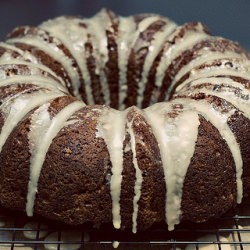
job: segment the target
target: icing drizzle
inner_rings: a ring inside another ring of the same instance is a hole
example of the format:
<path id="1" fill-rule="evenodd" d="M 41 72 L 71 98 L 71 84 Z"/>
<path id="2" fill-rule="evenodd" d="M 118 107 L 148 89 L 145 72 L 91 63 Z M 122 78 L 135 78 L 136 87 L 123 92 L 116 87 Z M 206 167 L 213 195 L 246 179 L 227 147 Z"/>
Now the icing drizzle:
<path id="1" fill-rule="evenodd" d="M 146 119 L 152 128 L 159 145 L 164 173 L 167 192 L 166 195 L 166 203 L 165 207 L 166 213 L 166 220 L 169 230 L 173 230 L 175 224 L 178 224 L 181 213 L 181 207 L 182 187 L 186 173 L 195 149 L 195 144 L 198 134 L 199 118 L 197 112 L 194 110 L 184 110 L 175 117 L 170 116 L 167 114 L 173 110 L 170 104 L 162 103 L 158 103 L 144 110 Z"/>
<path id="2" fill-rule="evenodd" d="M 133 162 L 135 170 L 136 180 L 135 179 L 134 193 L 135 193 L 133 201 L 133 206 L 132 225 L 132 232 L 135 233 L 137 232 L 137 220 L 139 207 L 138 202 L 140 198 L 143 179 L 142 172 L 139 167 L 136 155 L 136 141 L 134 132 L 132 127 L 133 121 L 133 120 L 129 122 L 127 122 L 127 124 L 128 130 L 127 130 L 130 136 L 132 153 L 133 153 Z"/>
<path id="3" fill-rule="evenodd" d="M 121 186 L 122 180 L 123 158 L 123 142 L 125 138 L 125 133 L 126 113 L 128 112 L 123 112 L 112 109 L 106 108 L 102 111 L 102 115 L 99 121 L 98 128 L 97 126 L 98 131 L 96 135 L 104 139 L 108 148 L 112 165 L 112 173 L 110 187 L 112 199 L 112 204 L 113 224 L 116 229 L 121 227 L 120 202 Z"/>
<path id="4" fill-rule="evenodd" d="M 35 200 L 35 196 L 37 192 L 38 182 L 42 166 L 46 156 L 46 154 L 53 139 L 57 134 L 63 127 L 68 126 L 78 121 L 76 120 L 69 120 L 70 117 L 76 112 L 81 109 L 85 106 L 82 102 L 77 101 L 70 104 L 61 110 L 56 116 L 51 119 L 48 111 L 49 105 L 48 103 L 41 106 L 35 111 L 31 118 L 31 123 L 29 135 L 28 134 L 31 155 L 30 162 L 30 178 L 28 186 L 27 202 L 26 207 L 26 211 L 28 216 L 33 216 L 33 209 Z"/>
<path id="5" fill-rule="evenodd" d="M 1 152 L 3 146 L 8 138 L 8 137 L 12 131 L 16 126 L 24 117 L 25 115 L 33 109 L 45 103 L 58 97 L 64 95 L 62 94 L 52 93 L 44 91 L 42 91 L 36 94 L 33 93 L 32 96 L 29 94 L 23 95 L 18 98 L 15 99 L 11 104 L 7 102 L 3 104 L 0 108 L 2 112 L 5 116 L 5 122 L 2 128 L 0 136 L 0 150 Z"/>

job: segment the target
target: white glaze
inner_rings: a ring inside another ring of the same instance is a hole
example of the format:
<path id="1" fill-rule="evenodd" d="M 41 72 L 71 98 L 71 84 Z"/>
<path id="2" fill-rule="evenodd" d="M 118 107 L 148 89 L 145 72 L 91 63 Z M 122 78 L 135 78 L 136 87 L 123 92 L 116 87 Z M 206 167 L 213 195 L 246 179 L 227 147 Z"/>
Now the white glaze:
<path id="1" fill-rule="evenodd" d="M 30 151 L 31 155 L 30 162 L 30 176 L 29 181 L 26 208 L 26 212 L 28 216 L 33 216 L 33 209 L 35 202 L 35 196 L 38 191 L 38 182 L 43 163 L 46 157 L 47 152 L 52 141 L 56 136 L 62 128 L 72 124 L 76 122 L 76 120 L 69 120 L 72 115 L 76 112 L 81 109 L 85 106 L 82 102 L 77 101 L 70 104 L 61 110 L 56 116 L 51 119 L 48 110 L 50 104 L 45 104 L 41 106 L 35 111 L 31 117 L 30 131 L 28 135 Z"/>
<path id="2" fill-rule="evenodd" d="M 76 83 L 79 82 L 79 76 L 76 70 L 72 70 L 72 59 L 68 58 L 54 43 L 46 43 L 42 40 L 33 36 L 28 36 L 26 37 L 18 38 L 14 38 L 7 40 L 7 42 L 12 44 L 17 43 L 22 43 L 36 47 L 43 51 L 49 55 L 57 61 L 61 63 L 63 67 L 66 71 L 71 81 L 75 88 L 74 89 L 74 95 L 79 98 L 79 91 Z"/>
<path id="3" fill-rule="evenodd" d="M 33 86 L 31 87 L 17 92 L 13 95 L 6 96 L 6 97 L 2 99 L 2 105 L 1 103 L 0 108 L 2 108 L 6 110 L 6 114 L 2 114 L 5 116 L 3 117 L 7 117 L 8 109 L 9 104 L 13 102 L 16 99 L 20 97 L 22 98 L 23 95 L 30 94 L 28 93 L 32 91 L 36 91 L 45 90 L 40 87 L 36 86 Z M 14 84 L 10 87 L 13 87 L 14 90 L 16 86 L 17 88 L 19 87 Z"/>
<path id="4" fill-rule="evenodd" d="M 142 77 L 140 81 L 139 80 L 139 85 L 137 101 L 137 106 L 141 107 L 143 98 L 143 94 L 145 90 L 148 75 L 154 61 L 156 57 L 160 52 L 164 44 L 169 36 L 175 29 L 177 27 L 175 23 L 169 22 L 171 23 L 167 23 L 164 27 L 154 34 L 153 39 L 150 45 L 147 46 L 149 46 L 149 50 L 144 62 L 143 67 Z"/>
<path id="5" fill-rule="evenodd" d="M 113 247 L 114 248 L 118 248 L 118 247 L 120 243 L 119 241 L 113 241 L 113 245 L 112 243 Z"/>
<path id="6" fill-rule="evenodd" d="M 39 223 L 32 221 L 34 222 L 29 222 L 25 224 L 23 228 L 25 229 L 23 232 L 24 236 L 28 239 L 34 240 L 44 238 L 48 233 L 48 231 L 45 231 L 49 228 L 47 226 L 43 224 L 39 224 Z M 27 229 L 30 229 L 30 231 L 28 230 Z M 39 231 L 39 235 L 38 233 Z"/>
<path id="7" fill-rule="evenodd" d="M 144 110 L 146 119 L 153 131 L 159 146 L 162 162 L 165 178 L 166 187 L 167 191 L 166 196 L 166 202 L 165 206 L 166 220 L 169 230 L 173 230 L 175 225 L 180 222 L 181 209 L 182 189 L 186 173 L 195 149 L 195 144 L 198 135 L 199 119 L 197 112 L 193 109 L 185 110 L 177 115 L 175 118 L 168 117 L 168 113 L 173 110 L 170 103 L 158 103 Z"/>
<path id="8" fill-rule="evenodd" d="M 28 67 L 30 71 L 29 73 L 30 75 L 43 76 L 39 71 L 40 70 L 41 70 L 48 74 L 43 77 L 48 77 L 52 79 L 53 78 L 49 77 L 50 75 L 52 76 L 60 82 L 60 85 L 65 86 L 65 85 L 64 81 L 49 68 L 46 66 L 38 63 L 28 62 L 23 60 L 17 59 L 13 59 L 11 58 L 7 60 L 5 60 L 5 58 L 0 57 L 0 65 L 8 65 L 8 64 L 12 66 L 17 65 L 18 68 L 18 65 L 23 65 Z M 3 74 L 3 73 L 4 72 L 0 73 Z"/>
<path id="9" fill-rule="evenodd" d="M 199 84 L 199 80 L 204 82 L 204 79 L 208 79 L 208 82 L 209 84 L 210 82 L 209 78 L 210 79 L 213 78 L 217 79 L 216 80 L 212 82 L 215 82 L 216 81 L 216 85 L 220 84 L 221 80 L 226 79 L 226 81 L 230 82 L 234 80 L 230 79 L 230 76 L 235 77 L 241 77 L 245 79 L 250 81 L 250 73 L 243 72 L 237 71 L 233 71 L 229 69 L 212 68 L 209 70 L 198 72 L 192 71 L 192 76 L 190 77 L 182 83 L 176 88 L 176 92 L 178 92 L 182 90 L 183 88 L 187 87 L 187 84 L 191 84 L 192 86 L 196 83 Z M 240 86 L 243 87 L 243 84 L 239 83 L 238 84 L 239 88 Z M 216 77 L 216 76 L 220 76 L 219 79 L 217 78 Z M 226 77 L 220 77 L 224 75 Z"/>
<path id="10" fill-rule="evenodd" d="M 135 170 L 135 177 L 136 177 L 134 189 L 134 193 L 135 193 L 133 201 L 133 206 L 132 225 L 132 232 L 135 233 L 137 232 L 137 220 L 139 208 L 138 202 L 141 196 L 141 191 L 143 179 L 142 172 L 139 167 L 136 154 L 136 141 L 134 132 L 132 127 L 133 121 L 133 119 L 131 122 L 127 122 L 127 130 L 130 136 L 130 140 L 133 157 L 133 163 Z"/>
<path id="11" fill-rule="evenodd" d="M 186 104 L 186 106 L 196 110 L 206 119 L 214 125 L 218 130 L 223 139 L 225 140 L 232 154 L 235 163 L 236 171 L 237 194 L 237 202 L 240 203 L 242 199 L 243 195 L 242 178 L 243 165 L 241 153 L 239 145 L 236 140 L 235 136 L 229 127 L 227 123 L 229 117 L 234 114 L 236 110 L 234 108 L 228 112 L 223 112 L 223 113 L 219 111 L 214 109 L 213 106 L 204 100 L 199 101 L 189 100 L 177 100 Z"/>
<path id="12" fill-rule="evenodd" d="M 107 77 L 105 73 L 105 67 L 108 60 L 108 46 L 107 48 L 108 43 L 107 39 L 106 30 L 109 30 L 110 28 L 111 23 L 107 14 L 105 10 L 102 10 L 94 16 L 91 20 L 91 22 L 88 18 L 86 21 L 88 26 L 89 34 L 91 34 L 91 43 L 93 47 L 93 55 L 96 61 L 96 69 L 95 73 L 100 76 L 100 81 L 105 104 L 109 105 L 110 103 L 110 94 L 108 85 L 107 81 Z"/>
<path id="13" fill-rule="evenodd" d="M 87 32 L 89 31 L 78 24 L 83 20 L 77 18 L 69 19 L 64 17 L 61 17 L 45 22 L 40 27 L 48 31 L 56 37 L 60 39 L 65 46 L 71 53 L 74 57 L 82 73 L 83 78 L 87 96 L 87 100 L 88 104 L 94 104 L 94 101 L 91 86 L 91 81 L 89 72 L 87 68 L 85 53 L 85 44 L 87 41 Z M 79 88 L 81 83 L 76 81 L 75 84 L 75 88 Z"/>
<path id="14" fill-rule="evenodd" d="M 60 241 L 62 244 L 60 244 L 60 249 L 63 250 L 77 250 L 81 248 L 81 241 L 82 243 L 81 237 L 81 233 L 76 231 L 63 231 L 61 234 Z M 58 242 L 59 240 L 58 233 L 56 232 L 49 235 L 45 238 L 45 242 Z M 56 243 L 50 243 L 52 244 L 46 243 L 44 245 L 45 249 L 50 250 L 57 250 L 58 248 L 58 244 Z M 71 243 L 66 243 L 68 242 L 73 242 Z M 63 244 L 64 242 L 66 244 Z"/>
<path id="15" fill-rule="evenodd" d="M 42 91 L 39 92 L 31 96 L 30 94 L 23 95 L 13 101 L 11 107 L 9 103 L 5 103 L 1 106 L 1 110 L 6 118 L 5 117 L 5 122 L 2 128 L 0 136 L 0 153 L 1 151 L 3 146 L 8 138 L 8 137 L 12 131 L 20 121 L 24 118 L 26 114 L 36 107 L 37 107 L 54 99 L 60 96 L 63 96 L 63 94 L 54 93 Z"/>
<path id="16" fill-rule="evenodd" d="M 191 61 L 186 65 L 180 69 L 180 70 L 175 77 L 174 80 L 176 82 L 181 79 L 181 77 L 185 75 L 189 71 L 193 77 L 197 76 L 196 72 L 198 71 L 200 76 L 202 71 L 212 73 L 218 69 L 218 74 L 225 74 L 223 70 L 227 70 L 227 68 L 223 65 L 215 67 L 211 66 L 207 67 L 209 68 L 195 70 L 197 67 L 203 65 L 207 65 L 211 64 L 217 60 L 226 61 L 232 61 L 237 60 L 239 61 L 242 68 L 239 68 L 239 62 L 237 65 L 238 67 L 236 71 L 233 67 L 228 69 L 232 74 L 233 73 L 237 74 L 239 70 L 241 74 L 248 68 L 249 70 L 249 61 L 245 59 L 243 61 L 242 56 L 242 54 L 234 53 L 230 51 L 227 51 L 223 53 L 217 52 L 207 51 L 206 53 L 205 48 L 199 53 L 196 58 Z M 245 74 L 245 76 L 249 77 L 249 74 Z M 187 80 L 191 80 L 190 76 Z M 219 72 L 222 71 L 221 73 Z"/>
<path id="17" fill-rule="evenodd" d="M 191 82 L 191 86 L 195 86 L 198 84 L 207 83 L 211 83 L 215 85 L 219 83 L 220 84 L 226 84 L 226 85 L 234 87 L 235 88 L 225 87 L 227 86 L 219 88 L 221 89 L 216 90 L 212 90 L 212 85 L 210 88 L 206 87 L 201 88 L 192 90 L 192 95 L 196 94 L 197 93 L 203 93 L 221 98 L 227 101 L 242 112 L 249 120 L 250 118 L 249 100 L 250 98 L 250 90 L 245 88 L 244 87 L 243 85 L 228 78 L 219 78 L 221 79 L 213 78 L 202 78 L 202 79 L 195 81 Z M 241 98 L 235 94 L 239 94 L 239 93 L 247 99 L 245 99 Z"/>
<path id="18" fill-rule="evenodd" d="M 119 107 L 121 110 L 124 109 L 124 101 L 127 95 L 127 65 L 129 57 L 133 49 L 134 50 L 139 51 L 139 49 L 144 47 L 148 45 L 146 42 L 140 44 L 140 47 L 134 48 L 134 46 L 136 42 L 139 38 L 140 34 L 144 31 L 151 25 L 155 22 L 161 19 L 160 16 L 150 16 L 145 18 L 136 26 L 135 22 L 132 18 L 127 20 L 123 19 L 120 19 L 121 23 L 119 28 L 120 32 L 125 32 L 123 31 L 127 29 L 127 31 L 121 35 L 120 36 L 120 40 L 118 37 L 118 48 L 120 48 L 121 49 L 117 52 L 122 54 L 120 55 L 118 54 L 120 74 L 119 91 Z M 129 29 L 128 25 L 130 25 Z"/>
<path id="19" fill-rule="evenodd" d="M 125 134 L 126 132 L 125 128 L 127 111 L 121 112 L 123 111 L 119 111 L 109 108 L 104 108 L 98 122 L 96 136 L 103 138 L 107 146 L 109 153 L 110 158 L 112 165 L 112 173 L 110 186 L 112 201 L 113 224 L 116 229 L 121 228 L 120 200 L 121 188 L 122 179 L 123 161 L 123 142 L 125 138 Z"/>
<path id="20" fill-rule="evenodd" d="M 181 39 L 178 43 L 170 47 L 167 47 L 167 50 L 165 51 L 164 52 L 158 67 L 157 66 L 156 80 L 155 84 L 159 87 L 161 86 L 163 79 L 165 75 L 165 72 L 173 60 L 174 59 L 184 51 L 193 46 L 197 43 L 209 37 L 208 36 L 208 35 L 204 33 L 198 33 L 190 31 L 186 35 L 186 36 Z"/>
<path id="21" fill-rule="evenodd" d="M 25 51 L 25 52 L 18 48 L 13 45 L 1 42 L 0 41 L 0 46 L 6 49 L 6 50 L 2 56 L 1 56 L 0 60 L 6 61 L 14 59 L 12 55 L 12 51 L 16 52 L 20 55 L 17 58 L 21 60 L 23 60 L 31 62 L 35 64 L 38 64 L 37 58 L 35 57 L 30 53 Z M 41 65 L 43 67 L 47 67 L 42 65 Z M 47 68 L 48 70 L 50 69 L 48 68 Z"/>
<path id="22" fill-rule="evenodd" d="M 134 33 L 136 29 L 136 25 L 134 20 L 132 16 L 127 18 L 120 17 L 119 21 L 118 32 L 117 44 L 118 50 L 118 56 L 119 78 L 119 109 L 123 109 L 124 107 L 123 103 L 125 98 L 126 98 L 127 88 L 127 67 L 129 54 L 132 42 L 133 42 L 133 38 L 132 34 Z"/>
<path id="23" fill-rule="evenodd" d="M 18 76 L 14 76 L 0 80 L 0 87 L 4 87 L 9 85 L 20 84 L 32 84 L 36 86 L 47 88 L 56 92 L 63 92 L 67 93 L 68 91 L 57 82 L 53 80 L 49 79 L 47 79 L 44 77 L 28 75 L 16 75 Z M 2 76 L 0 72 L 0 74 L 0 79 Z"/>

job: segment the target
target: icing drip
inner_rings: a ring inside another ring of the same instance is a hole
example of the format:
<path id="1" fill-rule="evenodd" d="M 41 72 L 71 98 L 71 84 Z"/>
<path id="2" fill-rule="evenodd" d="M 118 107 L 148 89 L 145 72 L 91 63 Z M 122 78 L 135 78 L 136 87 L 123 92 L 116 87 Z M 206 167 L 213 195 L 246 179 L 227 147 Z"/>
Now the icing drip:
<path id="1" fill-rule="evenodd" d="M 171 104 L 167 103 L 158 103 L 144 110 L 147 121 L 152 128 L 159 145 L 165 178 L 166 188 L 167 189 L 165 210 L 166 214 L 166 220 L 169 230 L 173 230 L 175 224 L 178 224 L 180 220 L 181 210 L 182 189 L 186 173 L 195 149 L 195 144 L 198 135 L 199 119 L 197 112 L 192 109 L 182 110 L 175 118 L 169 115 L 172 110 L 173 110 Z"/>
<path id="2" fill-rule="evenodd" d="M 18 48 L 13 45 L 5 43 L 0 42 L 0 46 L 6 49 L 5 53 L 1 56 L 0 61 L 2 61 L 14 59 L 12 55 L 12 51 L 14 51 L 21 55 L 16 58 L 23 59 L 26 61 L 32 62 L 33 63 L 42 67 L 46 67 L 48 71 L 49 70 L 50 70 L 49 68 L 43 65 L 39 65 L 36 57 L 34 56 L 30 53 L 22 50 Z M 53 74 L 55 74 L 52 70 Z"/>
<path id="3" fill-rule="evenodd" d="M 184 38 L 175 45 L 172 45 L 175 47 L 167 47 L 167 50 L 165 51 L 164 52 L 160 62 L 157 68 L 156 80 L 155 84 L 159 87 L 161 86 L 166 71 L 170 64 L 173 60 L 175 58 L 179 55 L 184 51 L 188 49 L 200 41 L 201 41 L 207 38 L 208 36 L 207 34 L 203 33 L 189 32 Z"/>
<path id="4" fill-rule="evenodd" d="M 224 79 L 229 82 L 233 82 L 233 80 L 229 78 L 232 77 L 239 77 L 243 78 L 247 80 L 250 80 L 250 75 L 247 73 L 246 72 L 234 71 L 227 69 L 221 70 L 217 68 L 212 68 L 208 70 L 207 70 L 204 72 L 199 72 L 199 74 L 198 74 L 194 71 L 190 72 L 194 75 L 192 76 L 176 87 L 176 92 L 182 91 L 181 90 L 186 88 L 188 86 L 197 84 L 201 83 L 198 81 L 203 81 L 204 83 L 204 79 L 208 80 L 207 83 L 213 83 L 217 85 Z M 244 86 L 240 83 L 238 83 L 239 88 Z M 217 79 L 212 82 L 209 80 L 213 78 Z M 221 77 L 223 76 L 229 76 L 227 77 Z M 233 83 L 236 84 L 237 84 L 237 82 Z M 219 80 L 218 78 L 219 76 Z"/>
<path id="5" fill-rule="evenodd" d="M 48 112 L 49 104 L 45 104 L 40 107 L 35 111 L 31 117 L 30 131 L 28 136 L 31 156 L 30 161 L 30 178 L 28 186 L 28 190 L 26 208 L 26 212 L 28 216 L 33 216 L 33 209 L 35 201 L 35 196 L 37 192 L 38 182 L 43 163 L 45 159 L 47 152 L 52 141 L 63 127 L 66 127 L 78 121 L 74 120 L 69 120 L 72 115 L 76 112 L 81 109 L 85 106 L 82 102 L 77 101 L 70 104 L 61 110 L 56 116 L 51 119 Z"/>
<path id="6" fill-rule="evenodd" d="M 132 42 L 133 36 L 130 35 L 135 32 L 136 28 L 135 20 L 131 17 L 127 18 L 120 17 L 119 22 L 118 31 L 118 35 L 117 44 L 118 50 L 119 82 L 119 107 L 121 110 L 124 106 L 123 103 L 127 93 L 127 67 L 129 54 Z"/>
<path id="7" fill-rule="evenodd" d="M 34 76 L 26 75 L 28 76 L 18 75 L 17 76 L 13 76 L 13 77 L 2 80 L 0 80 L 0 87 L 2 87 L 14 84 L 34 84 L 34 85 L 50 89 L 50 90 L 59 91 L 63 92 L 68 93 L 66 89 L 62 87 L 59 83 L 50 79 L 46 79 L 45 77 Z M 0 77 L 1 79 L 1 74 Z"/>
<path id="8" fill-rule="evenodd" d="M 122 181 L 123 159 L 123 142 L 125 138 L 125 128 L 127 111 L 126 110 L 122 112 L 109 108 L 104 108 L 98 122 L 96 136 L 103 138 L 107 146 L 109 153 L 112 166 L 112 173 L 110 186 L 112 201 L 113 226 L 118 229 L 121 227 L 120 202 L 121 186 Z"/>
<path id="9" fill-rule="evenodd" d="M 8 137 L 12 131 L 16 126 L 25 116 L 25 115 L 33 109 L 60 96 L 63 96 L 63 94 L 52 93 L 44 91 L 41 91 L 31 96 L 30 94 L 23 95 L 14 100 L 12 103 L 5 103 L 1 106 L 0 107 L 1 110 L 5 116 L 5 122 L 2 128 L 0 136 L 0 153 L 1 151 L 3 146 L 8 138 Z"/>
<path id="10" fill-rule="evenodd" d="M 113 241 L 113 245 L 112 243 L 113 247 L 114 248 L 118 248 L 118 247 L 120 243 L 119 241 Z"/>
<path id="11" fill-rule="evenodd" d="M 37 223 L 38 222 L 29 222 L 25 224 L 24 227 L 25 230 L 23 232 L 24 236 L 29 239 L 34 240 L 44 238 L 48 233 L 47 229 L 49 228 L 46 225 Z M 26 229 L 30 229 L 30 231 L 28 230 Z"/>
<path id="12" fill-rule="evenodd" d="M 23 43 L 31 46 L 35 46 L 49 55 L 57 61 L 61 63 L 69 76 L 71 81 L 71 83 L 78 82 L 79 82 L 79 76 L 76 71 L 77 70 L 72 70 L 72 59 L 71 59 L 64 54 L 55 44 L 51 43 L 44 43 L 44 41 L 38 39 L 34 36 L 26 36 L 28 37 L 16 38 L 12 38 L 7 41 L 7 42 L 11 44 L 18 43 Z M 74 88 L 74 95 L 79 98 L 79 89 Z"/>
<path id="13" fill-rule="evenodd" d="M 60 236 L 60 238 L 57 232 L 51 234 L 45 238 L 45 242 L 55 242 L 54 244 L 52 243 L 45 243 L 44 245 L 45 249 L 49 250 L 53 250 L 58 249 L 58 244 L 57 242 L 59 241 L 63 243 L 65 242 L 65 244 L 60 244 L 60 249 L 63 250 L 77 250 L 81 248 L 81 243 L 79 242 L 82 242 L 81 235 L 81 233 L 79 232 L 67 231 L 63 231 Z M 69 244 L 68 242 L 77 242 L 75 243 Z M 80 243 L 77 243 L 78 242 Z"/>
<path id="14" fill-rule="evenodd" d="M 0 65 L 6 66 L 7 65 L 14 66 L 12 67 L 17 67 L 21 65 L 26 66 L 27 66 L 30 72 L 29 73 L 30 75 L 34 75 L 38 77 L 40 76 L 44 76 L 44 78 L 51 78 L 51 80 L 54 79 L 50 76 L 53 76 L 58 82 L 54 80 L 54 81 L 57 85 L 59 84 L 63 86 L 65 86 L 65 84 L 60 77 L 57 76 L 52 70 L 45 66 L 40 64 L 36 64 L 22 60 L 12 59 L 4 60 L 1 56 L 0 59 Z M 5 71 L 0 69 L 1 75 L 1 79 L 3 79 L 7 78 L 6 72 Z M 41 72 L 43 71 L 45 75 L 42 75 Z M 24 76 L 27 74 L 23 73 L 25 75 L 18 75 L 20 76 Z M 18 76 L 14 74 L 13 76 Z"/>
<path id="15" fill-rule="evenodd" d="M 182 100 L 182 102 L 186 103 L 187 106 L 198 111 L 201 115 L 215 126 L 218 130 L 224 140 L 226 141 L 229 148 L 232 154 L 235 163 L 236 171 L 237 194 L 237 203 L 240 203 L 242 199 L 243 195 L 243 186 L 241 176 L 242 178 L 243 167 L 243 163 L 241 155 L 241 153 L 239 145 L 236 140 L 235 136 L 229 127 L 227 123 L 228 118 L 235 113 L 236 109 L 233 109 L 228 112 L 218 112 L 220 111 L 214 109 L 213 106 L 205 101 L 199 101 L 189 100 L 187 103 L 187 100 Z"/>
<path id="16" fill-rule="evenodd" d="M 142 78 L 139 83 L 137 104 L 140 108 L 141 107 L 141 103 L 143 99 L 143 95 L 146 85 L 148 75 L 154 61 L 157 55 L 158 55 L 167 39 L 167 38 L 174 30 L 177 27 L 175 23 L 170 22 L 162 29 L 154 34 L 153 40 L 149 46 L 149 50 L 144 62 L 142 74 Z"/>
<path id="17" fill-rule="evenodd" d="M 133 120 L 131 122 L 127 122 L 128 132 L 130 136 L 131 147 L 133 155 L 133 162 L 135 170 L 136 176 L 134 191 L 135 195 L 133 201 L 133 211 L 132 220 L 133 224 L 132 225 L 132 229 L 133 233 L 136 233 L 137 231 L 137 220 L 139 208 L 138 202 L 140 198 L 141 194 L 141 190 L 143 179 L 142 172 L 139 167 L 138 164 L 136 156 L 136 146 L 135 135 L 132 128 Z"/>
<path id="18" fill-rule="evenodd" d="M 118 56 L 120 63 L 119 67 L 120 71 L 120 79 L 119 98 L 120 102 L 119 103 L 119 107 L 120 109 L 124 109 L 124 103 L 125 99 L 127 96 L 127 70 L 128 70 L 127 66 L 129 57 L 131 53 L 134 49 L 134 47 L 142 32 L 143 32 L 151 25 L 155 22 L 159 20 L 160 20 L 160 16 L 150 16 L 146 18 L 145 18 L 140 22 L 139 23 L 137 28 L 135 22 L 132 18 L 127 20 L 121 19 L 119 30 L 123 32 L 125 31 L 121 37 L 123 39 L 118 39 L 118 53 L 121 53 L 121 55 L 118 54 Z M 126 25 L 131 24 L 130 28 Z M 140 46 L 143 48 L 143 45 Z M 139 50 L 139 48 L 136 49 Z M 127 29 L 126 31 L 124 30 Z"/>
<path id="19" fill-rule="evenodd" d="M 193 95 L 197 93 L 203 93 L 221 98 L 225 100 L 233 105 L 243 113 L 246 117 L 250 119 L 249 99 L 250 97 L 250 90 L 243 87 L 243 85 L 237 82 L 236 82 L 229 78 L 220 78 L 218 82 L 218 78 L 202 78 L 202 79 L 194 81 L 189 85 L 194 87 L 200 84 L 203 84 L 208 83 L 213 84 L 209 87 L 210 86 L 205 86 L 201 88 L 193 89 L 191 93 L 189 93 Z M 220 87 L 216 88 L 217 85 L 218 87 L 218 83 L 220 83 Z M 225 86 L 222 85 L 224 84 Z"/>
<path id="20" fill-rule="evenodd" d="M 89 72 L 87 66 L 85 55 L 85 44 L 87 41 L 87 30 L 80 25 L 81 19 L 70 19 L 63 17 L 59 17 L 54 20 L 50 20 L 46 22 L 41 25 L 42 28 L 48 31 L 56 37 L 60 39 L 68 50 L 70 51 L 77 63 L 82 73 L 82 76 L 84 80 L 84 85 L 86 89 L 87 95 L 87 104 L 94 104 L 94 101 L 91 88 L 91 81 Z M 80 81 L 74 81 L 74 89 L 79 89 L 80 85 Z"/>
<path id="21" fill-rule="evenodd" d="M 243 76 L 247 78 L 247 79 L 250 77 L 247 69 L 249 69 L 249 61 L 246 60 L 242 61 L 242 56 L 241 54 L 237 54 L 230 51 L 227 51 L 223 53 L 215 52 L 209 52 L 202 54 L 186 65 L 178 72 L 174 79 L 174 82 L 178 82 L 181 78 L 183 76 L 187 73 L 189 72 L 190 74 L 189 78 L 182 83 L 182 84 L 178 86 L 176 90 L 178 91 L 178 90 L 182 85 L 184 86 L 187 81 L 191 81 L 197 79 L 195 78 L 200 78 L 204 76 L 206 77 L 210 75 L 234 75 Z M 226 65 L 204 67 L 206 68 L 202 69 L 197 68 L 202 65 L 207 65 L 217 61 L 217 60 L 226 61 L 241 60 L 240 62 L 245 66 L 243 67 L 238 65 L 237 69 L 233 69 L 225 66 Z"/>
<path id="22" fill-rule="evenodd" d="M 87 19 L 86 21 L 91 35 L 91 40 L 93 48 L 93 52 L 96 62 L 96 74 L 99 75 L 102 89 L 102 93 L 104 98 L 105 104 L 109 105 L 110 103 L 110 95 L 108 86 L 107 77 L 105 73 L 105 67 L 108 60 L 108 43 L 107 39 L 106 30 L 108 30 L 111 24 L 109 19 L 105 10 L 103 10 L 100 12 L 91 19 L 91 21 Z"/>

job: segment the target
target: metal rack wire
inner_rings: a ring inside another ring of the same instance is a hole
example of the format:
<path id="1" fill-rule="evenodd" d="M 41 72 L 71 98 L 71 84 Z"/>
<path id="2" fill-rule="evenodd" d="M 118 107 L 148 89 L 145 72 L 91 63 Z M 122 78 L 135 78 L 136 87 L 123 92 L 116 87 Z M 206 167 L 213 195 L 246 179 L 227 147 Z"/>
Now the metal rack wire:
<path id="1" fill-rule="evenodd" d="M 119 249 L 137 249 L 178 250 L 182 249 L 191 250 L 205 249 L 232 250 L 250 250 L 250 201 L 245 200 L 242 204 L 233 209 L 219 219 L 213 220 L 203 224 L 184 223 L 180 224 L 173 232 L 166 231 L 166 227 L 162 225 L 157 225 L 143 233 L 134 234 L 130 232 L 122 232 L 115 230 L 109 225 L 102 226 L 98 229 L 91 229 L 88 227 L 69 227 L 62 224 L 44 220 L 38 217 L 32 219 L 28 218 L 22 213 L 10 212 L 0 208 L 0 249 L 3 250 L 45 250 L 49 249 L 64 250 L 89 249 L 113 249 L 119 241 Z"/>

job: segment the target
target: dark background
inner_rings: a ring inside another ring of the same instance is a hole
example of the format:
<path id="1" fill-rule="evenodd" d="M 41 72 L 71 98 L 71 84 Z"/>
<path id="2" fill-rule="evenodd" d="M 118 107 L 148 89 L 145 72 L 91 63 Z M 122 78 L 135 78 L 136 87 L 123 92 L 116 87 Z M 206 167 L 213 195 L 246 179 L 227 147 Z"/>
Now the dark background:
<path id="1" fill-rule="evenodd" d="M 102 8 L 108 8 L 123 16 L 139 13 L 157 13 L 168 17 L 180 24 L 192 21 L 201 21 L 207 25 L 213 34 L 225 37 L 237 41 L 250 51 L 250 0 L 162 0 L 0 0 L 0 39 L 3 40 L 7 32 L 19 25 L 36 25 L 49 18 L 61 15 L 77 15 L 89 17 L 93 15 Z"/>

